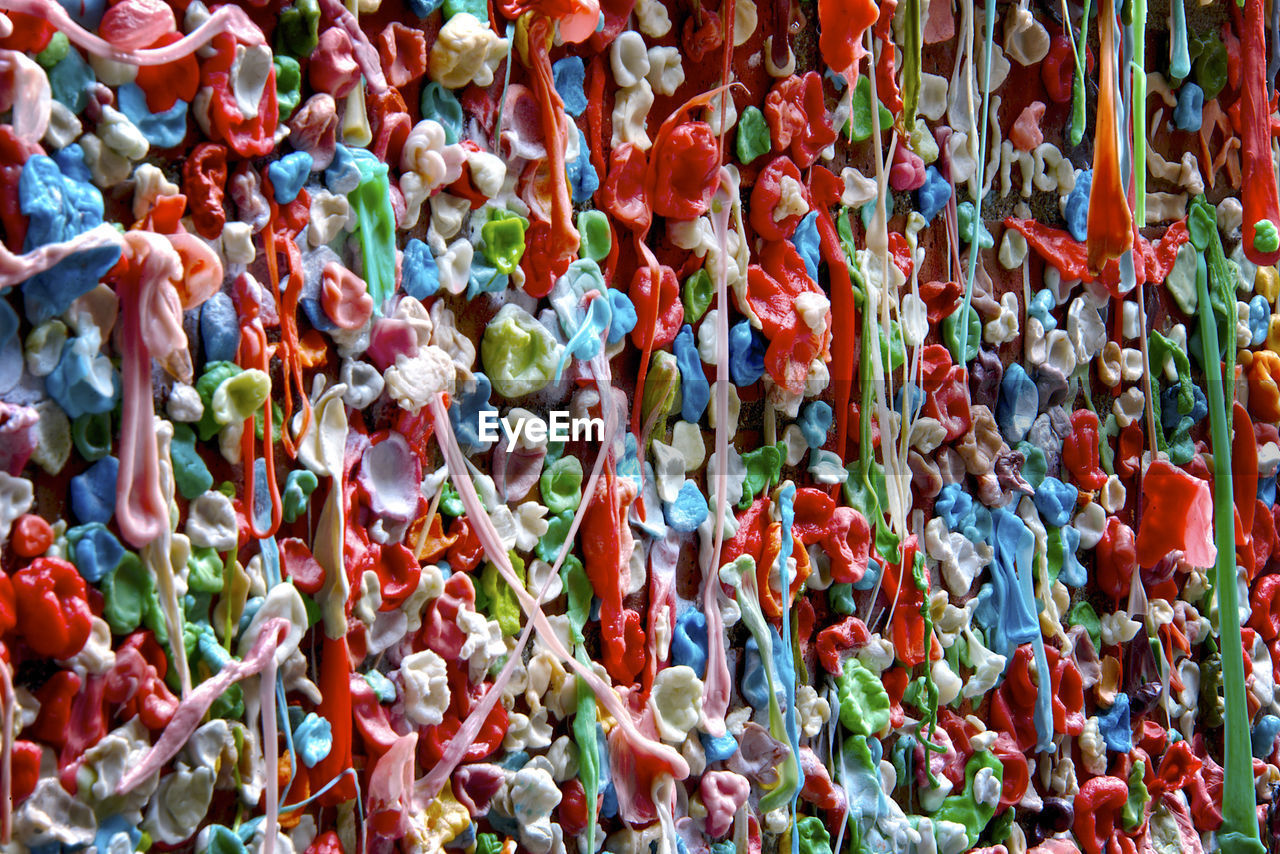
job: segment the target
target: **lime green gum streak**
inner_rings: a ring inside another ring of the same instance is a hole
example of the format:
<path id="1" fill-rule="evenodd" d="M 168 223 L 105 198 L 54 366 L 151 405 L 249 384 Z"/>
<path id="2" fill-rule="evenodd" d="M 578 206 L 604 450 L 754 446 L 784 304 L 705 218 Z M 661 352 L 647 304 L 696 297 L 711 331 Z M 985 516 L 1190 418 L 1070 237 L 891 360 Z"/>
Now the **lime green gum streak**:
<path id="1" fill-rule="evenodd" d="M 1085 109 L 1085 69 L 1088 26 L 1091 4 L 1090 0 L 1084 0 L 1079 38 L 1074 43 L 1076 51 L 1076 63 L 1070 131 L 1070 140 L 1072 145 L 1078 145 L 1082 141 L 1086 124 Z"/>
<path id="2" fill-rule="evenodd" d="M 1230 438 L 1227 422 L 1223 378 L 1219 368 L 1219 345 L 1216 319 L 1212 310 L 1201 310 L 1199 320 L 1211 423 L 1211 433 L 1214 458 L 1214 524 L 1217 553 L 1216 568 L 1220 640 L 1225 701 L 1223 826 L 1217 837 L 1221 850 L 1229 854 L 1260 854 L 1265 850 L 1259 840 L 1242 657 L 1229 652 L 1241 648 L 1242 642 L 1238 608 L 1238 592 L 1235 580 L 1235 532 Z M 1197 265 L 1197 291 L 1202 306 L 1210 306 L 1207 267 L 1202 254 Z M 1228 368 L 1234 374 L 1234 358 L 1229 358 Z"/>
<path id="3" fill-rule="evenodd" d="M 978 258 L 981 252 L 981 246 L 977 237 L 981 229 L 981 215 L 984 190 L 990 93 L 991 69 L 993 49 L 996 2 L 988 2 L 985 7 L 984 61 L 982 93 L 981 125 L 979 131 L 980 144 L 976 167 L 978 197 L 975 201 L 975 221 L 973 231 L 970 235 L 969 260 L 964 298 L 960 318 L 967 318 L 971 306 Z M 966 354 L 968 343 L 968 324 L 962 324 L 959 351 L 962 356 Z M 1089 0 L 1085 0 L 1086 16 Z"/>
<path id="4" fill-rule="evenodd" d="M 902 80 L 903 78 L 904 126 L 908 135 L 915 126 L 920 92 L 920 73 L 922 58 L 922 21 L 923 13 L 921 0 L 906 0 L 905 11 Z"/>

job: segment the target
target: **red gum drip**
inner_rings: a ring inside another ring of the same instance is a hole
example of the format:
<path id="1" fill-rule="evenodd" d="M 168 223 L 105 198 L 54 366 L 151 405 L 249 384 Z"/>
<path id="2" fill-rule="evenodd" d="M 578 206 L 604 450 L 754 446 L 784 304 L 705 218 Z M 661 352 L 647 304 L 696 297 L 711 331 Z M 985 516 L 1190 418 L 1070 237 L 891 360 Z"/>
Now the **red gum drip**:
<path id="1" fill-rule="evenodd" d="M 492 687 L 471 712 L 443 752 L 441 759 L 422 782 L 417 796 L 421 804 L 436 796 L 476 737 L 514 671 L 515 663 L 522 661 L 521 653 L 527 644 L 534 626 L 533 620 L 529 620 L 506 664 L 495 680 Z M 593 374 L 597 380 L 603 415 L 606 421 L 605 437 L 590 476 L 583 487 L 584 498 L 576 511 L 565 539 L 566 544 L 573 542 L 590 504 L 586 497 L 594 495 L 603 472 L 613 473 L 612 446 L 617 429 L 608 361 L 600 354 L 592 362 Z M 555 577 L 569 552 L 567 548 L 561 552 L 548 575 L 548 583 Z M 540 601 L 543 590 L 539 591 L 536 601 Z"/>
<path id="2" fill-rule="evenodd" d="M 1266 96 L 1266 56 L 1263 0 L 1245 0 L 1243 16 L 1235 3 L 1230 5 L 1239 30 L 1243 77 L 1241 89 L 1241 147 L 1243 178 L 1241 185 L 1241 199 L 1243 207 L 1243 248 L 1247 259 L 1260 266 L 1270 265 L 1280 261 L 1280 249 L 1265 253 L 1256 249 L 1254 243 L 1258 221 L 1268 220 L 1280 228 L 1280 201 L 1272 160 L 1271 137 L 1271 107 Z"/>
<path id="3" fill-rule="evenodd" d="M 850 90 L 856 84 L 860 60 L 867 54 L 862 44 L 864 31 L 875 24 L 879 17 L 879 11 L 873 0 L 819 0 L 818 9 L 820 26 L 819 47 L 824 60 L 833 70 L 847 75 Z"/>

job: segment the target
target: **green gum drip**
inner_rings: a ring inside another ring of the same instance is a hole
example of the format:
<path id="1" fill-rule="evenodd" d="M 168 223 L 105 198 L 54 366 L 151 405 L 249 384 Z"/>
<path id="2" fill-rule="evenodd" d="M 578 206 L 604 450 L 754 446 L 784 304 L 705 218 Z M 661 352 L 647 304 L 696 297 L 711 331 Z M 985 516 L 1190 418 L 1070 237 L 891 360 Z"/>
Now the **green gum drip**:
<path id="1" fill-rule="evenodd" d="M 1242 644 L 1235 570 L 1236 551 L 1230 438 L 1222 373 L 1216 368 L 1219 340 L 1215 314 L 1204 310 L 1198 314 L 1206 377 L 1214 466 L 1214 525 L 1217 550 L 1216 578 L 1219 618 L 1219 637 L 1222 648 L 1231 651 L 1240 649 Z M 1232 854 L 1260 854 L 1264 849 L 1259 840 L 1243 662 L 1238 653 L 1221 656 L 1225 706 L 1224 723 L 1224 781 L 1223 826 L 1217 837 L 1222 851 Z M 1209 267 L 1220 267 L 1219 263 L 1206 264 L 1203 256 L 1197 266 L 1197 292 L 1202 305 L 1210 305 Z M 1222 252 L 1215 228 L 1206 248 L 1211 261 L 1217 262 Z M 1228 346 L 1227 375 L 1234 378 L 1235 346 Z M 1212 207 L 1200 196 L 1193 203 L 1202 213 L 1212 213 Z M 1213 283 L 1216 291 L 1226 282 L 1215 271 Z"/>
<path id="2" fill-rule="evenodd" d="M 922 46 L 923 12 L 921 0 L 906 0 L 904 11 L 905 18 L 903 32 L 904 42 L 902 46 L 903 51 L 902 84 L 904 126 L 908 133 L 915 127 L 920 91 L 920 73 L 922 57 Z"/>
<path id="3" fill-rule="evenodd" d="M 1085 74 L 1086 48 L 1088 37 L 1088 24 L 1091 8 L 1091 0 L 1084 0 L 1079 38 L 1074 43 L 1076 51 L 1076 65 L 1070 126 L 1070 141 L 1072 145 L 1079 145 L 1083 138 L 1086 123 L 1085 106 Z"/>

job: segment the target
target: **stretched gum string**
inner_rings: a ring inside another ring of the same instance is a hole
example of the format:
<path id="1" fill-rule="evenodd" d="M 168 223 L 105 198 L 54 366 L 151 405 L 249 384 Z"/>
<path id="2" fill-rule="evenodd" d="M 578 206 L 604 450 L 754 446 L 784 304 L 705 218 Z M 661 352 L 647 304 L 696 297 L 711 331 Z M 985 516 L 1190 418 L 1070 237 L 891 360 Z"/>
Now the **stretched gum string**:
<path id="1" fill-rule="evenodd" d="M 1116 27 L 1113 0 L 1101 0 L 1098 19 L 1100 56 L 1100 72 L 1097 117 L 1095 131 L 1091 199 L 1101 203 L 1090 205 L 1087 220 L 1088 265 L 1091 273 L 1097 274 L 1109 260 L 1119 257 L 1132 248 L 1134 223 L 1122 182 L 1119 143 L 1118 112 L 1123 109 L 1122 99 L 1117 101 L 1119 84 L 1116 63 L 1114 33 Z"/>
<path id="2" fill-rule="evenodd" d="M 266 400 L 263 407 L 263 456 L 266 485 L 271 506 L 269 527 L 263 531 L 258 529 L 256 501 L 257 479 L 255 449 L 256 416 L 250 416 L 245 421 L 241 437 L 241 458 L 245 487 L 244 509 L 250 533 L 259 540 L 274 536 L 282 521 L 282 502 L 275 474 L 271 401 Z M 254 316 L 242 322 L 240 352 L 241 361 L 269 375 L 269 360 L 265 330 L 259 317 Z"/>
<path id="3" fill-rule="evenodd" d="M 436 796 L 470 747 L 513 673 L 517 663 L 522 663 L 522 653 L 531 635 L 534 621 L 528 620 L 517 642 L 490 689 L 471 712 L 445 748 L 439 761 L 421 783 L 421 789 L 415 793 L 415 799 L 422 804 Z M 611 450 L 617 428 L 616 414 L 612 402 L 609 363 L 602 350 L 591 362 L 601 398 L 601 407 L 606 423 L 604 440 L 583 491 L 583 498 L 572 520 L 562 547 L 537 597 L 538 602 L 562 566 L 586 512 L 589 497 L 593 495 Z M 593 290 L 586 295 L 588 299 L 601 298 L 598 291 Z M 601 335 L 607 338 L 607 327 Z"/>
<path id="4" fill-rule="evenodd" d="M 437 427 L 437 436 L 451 476 L 469 518 L 474 519 L 476 534 L 488 557 L 508 584 L 546 647 L 578 674 L 592 690 L 617 722 L 625 739 L 634 752 L 645 754 L 667 766 L 681 780 L 689 775 L 689 764 L 677 751 L 640 733 L 630 713 L 609 684 L 605 682 L 591 669 L 583 665 L 564 648 L 536 599 L 524 587 L 515 575 L 492 520 L 481 503 L 471 480 L 466 474 L 466 462 L 454 436 L 442 394 L 430 401 L 429 405 Z"/>
<path id="5" fill-rule="evenodd" d="M 141 548 L 155 541 L 169 526 L 168 503 L 160 486 L 160 463 L 154 428 L 154 405 L 151 372 L 151 355 L 142 323 L 157 323 L 156 319 L 141 315 L 163 295 L 156 292 L 172 281 L 175 262 L 180 270 L 179 258 L 164 238 L 143 232 L 131 232 L 124 237 L 131 254 L 129 268 L 117 281 L 116 291 L 122 305 L 120 338 L 122 355 L 123 401 L 115 511 L 116 521 L 122 535 L 134 547 Z"/>
<path id="6" fill-rule="evenodd" d="M 636 405 L 632 408 L 631 423 L 631 432 L 637 437 L 638 453 L 645 447 L 640 442 L 642 430 L 640 402 L 643 398 L 656 330 L 660 299 L 661 277 L 658 261 L 652 251 L 647 245 L 648 226 L 642 231 L 633 232 L 633 241 L 636 249 L 646 267 L 650 280 L 650 290 L 641 307 L 645 316 L 638 319 L 648 331 L 642 350 L 636 385 Z M 642 519 L 646 518 L 642 493 L 638 500 Z"/>
<path id="7" fill-rule="evenodd" d="M 260 698 L 266 769 L 265 811 L 262 854 L 274 854 L 276 838 L 279 824 L 279 799 L 278 782 L 279 750 L 277 732 L 277 709 L 275 704 L 277 665 L 273 649 L 266 659 L 259 681 Z"/>
<path id="8" fill-rule="evenodd" d="M 719 737 L 725 734 L 725 717 L 730 703 L 731 681 L 724 640 L 724 621 L 719 602 L 719 568 L 722 557 L 724 538 L 724 514 L 727 506 L 729 389 L 728 304 L 727 271 L 729 262 L 728 245 L 728 224 L 733 205 L 732 195 L 725 193 L 725 203 L 718 208 L 713 208 L 711 220 L 719 251 L 716 269 L 716 297 L 718 309 L 716 313 L 716 425 L 715 429 L 716 481 L 715 516 L 712 561 L 704 575 L 702 588 L 703 606 L 708 624 L 708 662 L 704 687 L 702 719 L 709 736 Z M 721 166 L 721 187 L 734 186 L 729 169 Z"/>
<path id="9" fill-rule="evenodd" d="M 1242 648 L 1236 579 L 1235 518 L 1230 433 L 1227 417 L 1216 316 L 1209 296 L 1205 258 L 1202 252 L 1197 261 L 1196 284 L 1199 304 L 1206 309 L 1198 313 L 1203 362 L 1205 366 L 1212 446 L 1214 450 L 1214 526 L 1217 551 L 1215 588 L 1218 596 L 1219 631 L 1224 689 L 1224 781 L 1223 824 L 1219 836 L 1224 851 L 1238 852 L 1247 851 L 1247 841 L 1253 841 L 1256 848 L 1262 849 L 1257 840 L 1256 802 L 1252 784 L 1250 735 L 1242 657 L 1235 651 Z M 1234 380 L 1234 357 L 1228 363 Z M 1229 351 L 1234 356 L 1234 342 L 1229 342 Z"/>
<path id="10" fill-rule="evenodd" d="M 259 634 L 247 656 L 241 661 L 231 660 L 214 676 L 202 683 L 181 701 L 171 721 L 140 761 L 125 774 L 117 785 L 115 792 L 120 797 L 133 790 L 151 774 L 156 772 L 171 760 L 188 741 L 213 703 L 232 685 L 243 679 L 263 671 L 268 665 L 268 659 L 274 662 L 274 655 L 280 640 L 287 636 L 290 629 L 288 621 L 282 618 L 274 617 L 263 621 Z"/>
<path id="11" fill-rule="evenodd" d="M 45 272 L 67 257 L 80 252 L 112 246 L 124 247 L 124 236 L 110 224 L 103 223 L 67 241 L 46 244 L 38 248 L 20 255 L 13 253 L 0 241 L 0 289 L 19 285 L 38 273 Z"/>
<path id="12" fill-rule="evenodd" d="M 782 615 L 782 641 L 789 659 L 794 662 L 794 649 L 792 643 L 790 615 L 791 605 L 789 560 L 792 548 L 792 526 L 794 522 L 794 506 L 795 486 L 789 482 L 777 492 L 781 529 L 781 545 L 778 557 L 779 585 Z M 793 680 L 784 680 L 787 702 L 784 723 L 795 769 L 801 769 L 799 735 L 796 717 L 796 687 Z M 792 790 L 789 802 L 791 817 L 791 854 L 799 854 L 799 837 L 796 808 L 803 779 L 802 770 L 792 784 Z"/>
<path id="13" fill-rule="evenodd" d="M 888 176 L 886 164 L 891 161 L 898 142 L 896 134 L 892 135 L 888 157 L 884 153 L 878 109 L 873 108 L 871 112 L 876 156 L 877 203 L 872 228 L 875 232 L 875 250 L 881 263 L 883 298 L 879 300 L 880 334 L 884 336 L 884 341 L 892 342 L 889 314 L 890 263 L 888 251 L 887 202 L 887 188 Z M 881 441 L 881 450 L 891 526 L 900 537 L 906 535 L 906 527 L 902 477 L 897 456 L 891 453 L 890 442 Z M 892 371 L 886 371 L 881 359 L 872 357 L 873 375 L 875 380 L 876 414 L 882 437 L 893 436 L 890 427 L 890 410 L 888 401 L 892 399 Z M 873 106 L 879 104 L 876 76 L 873 69 L 868 75 Z M 868 55 L 873 65 L 875 61 L 875 44 L 873 31 L 870 27 L 864 34 L 869 46 Z M 872 235 L 869 229 L 868 236 L 869 244 Z M 896 304 L 896 285 L 893 300 Z M 869 297 L 873 289 L 868 288 Z"/>
<path id="14" fill-rule="evenodd" d="M 300 255 L 294 242 L 287 239 L 281 240 L 277 230 L 278 205 L 273 199 L 271 205 L 272 213 L 265 232 L 264 243 L 269 277 L 276 305 L 280 306 L 280 330 L 279 353 L 283 363 L 282 374 L 284 395 L 281 440 L 286 452 L 292 460 L 297 458 L 297 444 L 290 434 L 293 412 L 293 388 L 289 381 L 297 382 L 303 409 L 303 420 L 297 436 L 304 436 L 309 428 L 312 414 L 309 400 L 303 387 L 302 370 L 299 356 L 296 312 L 302 281 Z M 279 285 L 279 267 L 277 253 L 284 242 L 290 270 L 287 287 L 282 297 Z"/>
<path id="15" fill-rule="evenodd" d="M 1132 134 L 1135 219 L 1138 228 L 1145 226 L 1146 160 L 1146 108 L 1145 34 L 1148 11 L 1146 0 L 1132 0 L 1133 30 L 1132 40 L 1133 54 L 1131 65 L 1132 75 Z"/>
<path id="16" fill-rule="evenodd" d="M 193 31 L 177 41 L 165 47 L 125 51 L 82 28 L 56 0 L 5 0 L 6 10 L 32 16 L 51 24 L 66 35 L 71 42 L 94 55 L 120 63 L 137 66 L 163 65 L 180 60 L 192 54 L 223 33 L 229 33 L 248 45 L 258 45 L 267 43 L 261 31 L 240 8 L 230 4 L 221 6 L 205 21 Z M 326 4 L 333 0 L 321 0 Z M 363 44 L 369 45 L 366 37 Z"/>
<path id="17" fill-rule="evenodd" d="M 982 98 L 981 115 L 983 120 L 979 129 L 974 127 L 971 98 L 969 103 L 971 134 L 977 132 L 980 140 L 978 155 L 975 159 L 978 192 L 969 244 L 969 260 L 964 297 L 962 305 L 959 324 L 960 344 L 958 362 L 965 364 L 968 342 L 968 316 L 971 307 L 978 260 L 981 250 L 977 237 L 981 229 L 982 206 L 984 199 L 984 176 L 986 157 L 992 61 L 996 2 L 988 2 L 984 8 L 985 16 Z M 967 19 L 969 35 L 973 34 L 973 20 L 971 11 Z M 972 74 L 972 60 L 968 66 Z"/>
<path id="18" fill-rule="evenodd" d="M 722 71 L 721 88 L 725 89 L 725 94 L 722 98 L 719 107 L 720 131 L 717 142 L 719 164 L 723 165 L 724 155 L 724 140 L 727 129 L 725 121 L 727 106 L 728 93 L 727 88 L 730 82 L 735 36 L 734 32 L 736 12 L 736 0 L 728 0 L 723 6 L 724 45 Z"/>
<path id="19" fill-rule="evenodd" d="M 1072 108 L 1070 123 L 1070 141 L 1072 145 L 1079 145 L 1084 136 L 1086 121 L 1085 84 L 1087 45 L 1091 0 L 1083 0 L 1080 33 L 1079 40 L 1075 39 L 1070 17 L 1065 0 L 1063 0 L 1064 14 L 1064 26 L 1075 50 L 1076 56 L 1076 65 L 1073 85 Z M 1171 0 L 1171 8 L 1182 9 L 1182 0 Z M 1101 40 L 1101 30 L 1098 36 Z"/>

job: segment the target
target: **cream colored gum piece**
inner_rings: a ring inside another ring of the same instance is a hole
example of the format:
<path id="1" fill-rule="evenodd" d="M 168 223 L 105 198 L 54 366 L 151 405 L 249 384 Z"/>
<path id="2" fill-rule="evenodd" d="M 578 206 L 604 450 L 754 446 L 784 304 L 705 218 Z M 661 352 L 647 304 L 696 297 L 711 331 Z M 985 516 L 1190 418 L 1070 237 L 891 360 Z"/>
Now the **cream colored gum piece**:
<path id="1" fill-rule="evenodd" d="M 998 261 L 1005 270 L 1015 270 L 1022 266 L 1027 256 L 1029 247 L 1024 236 L 1014 228 L 1006 228 L 1002 236 L 998 254 Z"/>
<path id="2" fill-rule="evenodd" d="M 1115 341 L 1108 341 L 1096 358 L 1096 367 L 1100 381 L 1109 388 L 1114 388 L 1118 386 L 1120 381 L 1121 362 L 1121 349 Z"/>
<path id="3" fill-rule="evenodd" d="M 666 96 L 673 95 L 685 80 L 685 74 L 679 50 L 674 47 L 654 46 L 647 50 L 649 68 L 646 77 L 655 93 Z"/>
<path id="4" fill-rule="evenodd" d="M 454 90 L 470 83 L 484 87 L 492 84 L 497 66 L 508 55 L 510 46 L 508 39 L 501 38 L 469 12 L 458 12 L 451 17 L 441 29 L 429 55 L 428 72 L 430 79 Z"/>
<path id="5" fill-rule="evenodd" d="M 796 60 L 795 55 L 788 43 L 788 53 L 786 63 L 780 67 L 773 62 L 772 45 L 774 36 L 770 35 L 765 40 L 763 52 L 766 70 L 773 78 L 783 78 L 788 77 L 795 73 Z"/>
<path id="6" fill-rule="evenodd" d="M 1146 224 L 1150 225 L 1180 219 L 1185 215 L 1188 198 L 1186 193 L 1173 194 L 1160 192 L 1146 194 Z"/>
<path id="7" fill-rule="evenodd" d="M 1017 163 L 1020 175 L 1020 194 L 1023 199 L 1029 199 L 1032 194 L 1033 184 L 1035 173 L 1035 159 L 1031 153 L 1015 149 L 1010 141 L 1006 139 L 1000 144 L 1000 166 L 999 171 L 1001 186 L 1000 196 L 1007 197 L 1012 188 L 1012 165 Z"/>
<path id="8" fill-rule="evenodd" d="M 1050 48 L 1051 41 L 1047 29 L 1032 15 L 1025 0 L 1017 6 L 1010 8 L 1005 12 L 1004 46 L 1007 55 L 1024 67 L 1035 65 L 1044 59 Z"/>
<path id="9" fill-rule="evenodd" d="M 105 145 L 95 133 L 85 133 L 78 141 L 84 153 L 86 164 L 96 185 L 104 189 L 124 182 L 131 172 L 132 164 L 129 160 Z"/>
<path id="10" fill-rule="evenodd" d="M 256 248 L 252 239 L 252 232 L 251 227 L 248 223 L 240 222 L 227 222 L 219 239 L 219 244 L 225 265 L 238 264 L 247 266 L 253 262 L 256 256 Z"/>
<path id="11" fill-rule="evenodd" d="M 751 0 L 737 0 L 734 6 L 735 13 L 734 22 L 734 47 L 740 47 L 746 43 L 756 31 L 758 24 L 758 9 L 756 3 Z"/>
<path id="12" fill-rule="evenodd" d="M 1143 392 L 1138 387 L 1130 387 L 1117 397 L 1113 403 L 1112 408 L 1117 424 L 1123 429 L 1140 420 L 1144 410 L 1145 400 Z"/>
<path id="13" fill-rule="evenodd" d="M 637 85 L 639 81 L 647 76 L 650 70 L 650 61 L 644 38 L 633 30 L 624 30 L 613 42 L 610 47 L 610 65 L 617 87 L 624 89 Z"/>
<path id="14" fill-rule="evenodd" d="M 665 5 L 661 0 L 637 0 L 634 10 L 640 30 L 644 34 L 653 38 L 661 38 L 671 31 L 672 23 Z"/>
<path id="15" fill-rule="evenodd" d="M 647 132 L 647 118 L 654 102 L 653 90 L 648 80 L 641 77 L 636 85 L 618 90 L 612 115 L 613 134 L 611 144 L 615 147 L 630 142 L 646 152 L 652 144 Z"/>
<path id="16" fill-rule="evenodd" d="M 50 120 L 42 140 L 50 150 L 59 150 L 71 144 L 83 131 L 81 123 L 74 113 L 59 101 L 51 100 Z"/>
<path id="17" fill-rule="evenodd" d="M 944 77 L 926 72 L 922 72 L 920 76 L 920 89 L 919 114 L 932 122 L 938 121 L 946 113 L 948 101 L 948 80 Z"/>

